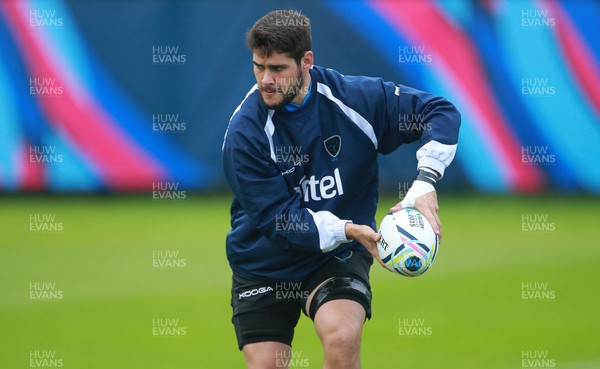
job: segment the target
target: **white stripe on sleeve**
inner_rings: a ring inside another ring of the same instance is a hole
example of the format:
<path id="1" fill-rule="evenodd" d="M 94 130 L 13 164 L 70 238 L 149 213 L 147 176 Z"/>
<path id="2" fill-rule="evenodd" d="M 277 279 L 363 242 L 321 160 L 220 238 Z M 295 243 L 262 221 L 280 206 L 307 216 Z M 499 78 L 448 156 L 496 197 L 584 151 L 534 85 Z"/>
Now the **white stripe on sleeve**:
<path id="1" fill-rule="evenodd" d="M 374 145 L 376 150 L 378 146 L 378 141 L 373 128 L 371 124 L 363 117 L 357 112 L 348 106 L 344 104 L 341 100 L 334 96 L 330 88 L 326 85 L 319 82 L 317 84 L 317 91 L 326 97 L 337 105 L 351 121 L 361 129 L 368 137 Z"/>
<path id="2" fill-rule="evenodd" d="M 274 110 L 268 110 L 268 114 L 267 121 L 265 125 L 264 130 L 267 136 L 270 148 L 270 155 L 271 159 L 275 162 L 277 162 L 277 159 L 274 150 L 273 138 L 272 137 L 274 133 L 275 128 L 272 119 L 273 113 L 274 115 Z"/>

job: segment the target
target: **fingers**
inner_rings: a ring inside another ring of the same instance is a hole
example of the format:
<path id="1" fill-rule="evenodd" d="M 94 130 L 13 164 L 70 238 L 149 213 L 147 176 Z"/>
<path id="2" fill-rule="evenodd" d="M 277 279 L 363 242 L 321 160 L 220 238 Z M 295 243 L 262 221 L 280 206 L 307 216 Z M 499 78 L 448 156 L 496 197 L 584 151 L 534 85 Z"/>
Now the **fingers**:
<path id="1" fill-rule="evenodd" d="M 379 258 L 377 244 L 381 237 L 378 233 L 374 232 L 371 230 L 373 233 L 367 236 L 364 242 L 361 242 L 374 257 Z"/>
<path id="2" fill-rule="evenodd" d="M 431 225 L 439 240 L 441 243 L 442 235 L 442 231 L 441 222 L 437 212 L 427 211 L 421 211 L 421 212 L 425 217 Z"/>
<path id="3" fill-rule="evenodd" d="M 398 203 L 394 206 L 391 208 L 390 209 L 391 212 L 397 212 L 403 209 L 402 203 L 400 202 Z"/>
<path id="4" fill-rule="evenodd" d="M 431 225 L 434 231 L 438 237 L 441 243 L 442 237 L 442 228 L 440 219 L 438 213 L 438 209 L 437 196 L 436 192 L 430 192 L 416 198 L 414 205 L 409 207 L 414 207 L 422 213 Z M 396 212 L 401 210 L 407 206 L 403 206 L 403 202 L 399 202 L 389 210 L 392 212 Z"/>
<path id="5" fill-rule="evenodd" d="M 382 265 L 385 269 L 386 267 L 378 253 L 377 246 L 376 244 L 373 244 L 373 248 L 369 248 L 368 251 L 372 254 L 373 258 L 377 260 L 380 263 L 381 267 Z"/>
<path id="6" fill-rule="evenodd" d="M 434 192 L 433 194 L 427 194 L 425 195 L 417 201 L 417 209 L 423 214 L 430 224 L 441 242 L 442 236 L 442 231 L 441 222 L 438 213 L 438 208 L 437 197 Z"/>
<path id="7" fill-rule="evenodd" d="M 377 243 L 381 240 L 381 235 L 368 226 L 364 225 L 359 225 L 348 223 L 346 227 L 347 233 L 351 238 L 356 240 L 366 248 L 369 253 L 383 266 L 381 267 L 387 268 L 381 259 L 378 252 Z"/>
<path id="8" fill-rule="evenodd" d="M 381 235 L 377 232 L 373 232 L 373 236 L 372 238 L 375 243 L 379 242 L 381 238 Z"/>
<path id="9" fill-rule="evenodd" d="M 375 243 L 374 245 L 373 252 L 371 252 L 374 258 L 378 261 L 381 266 L 387 270 L 389 270 L 388 268 L 382 260 L 380 256 L 377 248 L 377 244 Z M 374 241 L 377 242 L 379 242 L 381 238 L 381 236 L 379 233 L 375 233 Z"/>
<path id="10" fill-rule="evenodd" d="M 381 259 L 379 255 L 377 246 L 377 242 L 379 242 L 381 238 L 380 234 L 374 231 L 368 226 L 364 226 L 365 233 L 365 241 L 361 242 L 378 262 L 384 267 L 386 266 Z"/>
<path id="11" fill-rule="evenodd" d="M 376 258 L 379 263 L 384 269 L 389 270 L 388 268 L 382 261 L 379 257 L 376 257 Z"/>

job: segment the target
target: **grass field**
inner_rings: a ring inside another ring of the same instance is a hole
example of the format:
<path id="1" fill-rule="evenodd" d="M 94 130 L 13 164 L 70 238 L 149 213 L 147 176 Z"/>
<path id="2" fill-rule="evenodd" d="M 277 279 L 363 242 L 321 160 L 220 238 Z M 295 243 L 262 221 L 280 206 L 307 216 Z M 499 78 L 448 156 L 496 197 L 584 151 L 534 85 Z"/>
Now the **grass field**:
<path id="1" fill-rule="evenodd" d="M 224 240 L 228 227 L 229 196 L 189 197 L 182 201 L 152 201 L 150 194 L 130 197 L 0 197 L 0 368 L 189 368 L 244 368 L 243 357 L 236 347 L 229 303 L 230 271 L 225 258 Z M 575 369 L 600 368 L 600 272 L 600 200 L 591 198 L 442 197 L 440 204 L 445 236 L 435 265 L 424 276 L 414 279 L 398 277 L 377 266 L 372 272 L 374 318 L 365 325 L 362 354 L 363 368 L 474 368 L 564 368 Z M 294 343 L 294 368 L 321 368 L 322 350 L 309 319 L 301 318 Z M 380 200 L 379 222 L 394 199 Z"/>

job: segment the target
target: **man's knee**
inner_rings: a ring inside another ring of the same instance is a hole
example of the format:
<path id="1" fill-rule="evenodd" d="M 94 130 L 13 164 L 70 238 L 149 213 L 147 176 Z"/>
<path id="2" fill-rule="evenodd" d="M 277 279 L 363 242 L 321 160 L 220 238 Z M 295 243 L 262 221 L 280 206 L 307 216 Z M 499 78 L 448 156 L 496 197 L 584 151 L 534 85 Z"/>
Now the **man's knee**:
<path id="1" fill-rule="evenodd" d="M 288 358 L 290 357 L 291 347 L 285 344 L 277 342 L 261 342 L 259 343 L 255 343 L 244 345 L 243 350 L 247 367 L 249 369 L 288 369 Z"/>
<path id="2" fill-rule="evenodd" d="M 360 367 L 360 352 L 362 329 L 365 319 L 365 312 L 363 307 L 355 301 L 349 300 L 332 300 L 322 305 L 315 315 L 315 326 L 325 352 L 325 356 L 324 367 L 331 368 L 356 368 Z"/>
<path id="3" fill-rule="evenodd" d="M 357 302 L 350 300 L 332 300 L 322 305 L 315 315 L 315 327 L 321 339 L 324 349 L 343 350 L 357 350 L 360 346 L 362 331 L 365 319 L 365 312 L 363 307 Z"/>
<path id="4" fill-rule="evenodd" d="M 323 345 L 326 350 L 343 351 L 357 352 L 360 347 L 362 331 L 362 327 L 357 324 L 352 325 L 346 324 L 347 325 L 336 327 L 323 335 Z"/>

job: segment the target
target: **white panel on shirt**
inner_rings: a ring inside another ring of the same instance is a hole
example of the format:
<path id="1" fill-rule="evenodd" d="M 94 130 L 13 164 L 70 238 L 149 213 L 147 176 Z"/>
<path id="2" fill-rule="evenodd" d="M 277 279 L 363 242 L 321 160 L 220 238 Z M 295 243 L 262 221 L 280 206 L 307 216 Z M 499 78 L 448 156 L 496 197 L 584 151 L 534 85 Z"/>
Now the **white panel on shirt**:
<path id="1" fill-rule="evenodd" d="M 274 133 L 275 128 L 272 119 L 273 113 L 274 115 L 274 110 L 268 110 L 268 115 L 264 130 L 267 136 L 270 148 L 270 156 L 273 161 L 276 162 L 277 160 L 274 150 L 273 138 L 272 137 Z"/>
<path id="2" fill-rule="evenodd" d="M 242 101 L 237 107 L 234 111 L 231 117 L 230 118 L 229 123 L 230 125 L 231 121 L 237 112 L 239 111 L 246 100 L 258 87 L 256 83 L 249 91 L 246 95 L 245 97 Z M 222 146 L 222 150 L 224 149 L 225 141 L 229 127 L 229 124 L 224 135 L 223 145 Z"/>
<path id="3" fill-rule="evenodd" d="M 377 150 L 378 145 L 378 141 L 372 126 L 368 121 L 357 112 L 343 103 L 343 102 L 334 96 L 330 88 L 326 85 L 319 82 L 317 84 L 317 91 L 336 104 L 352 122 L 358 126 L 372 142 Z"/>

